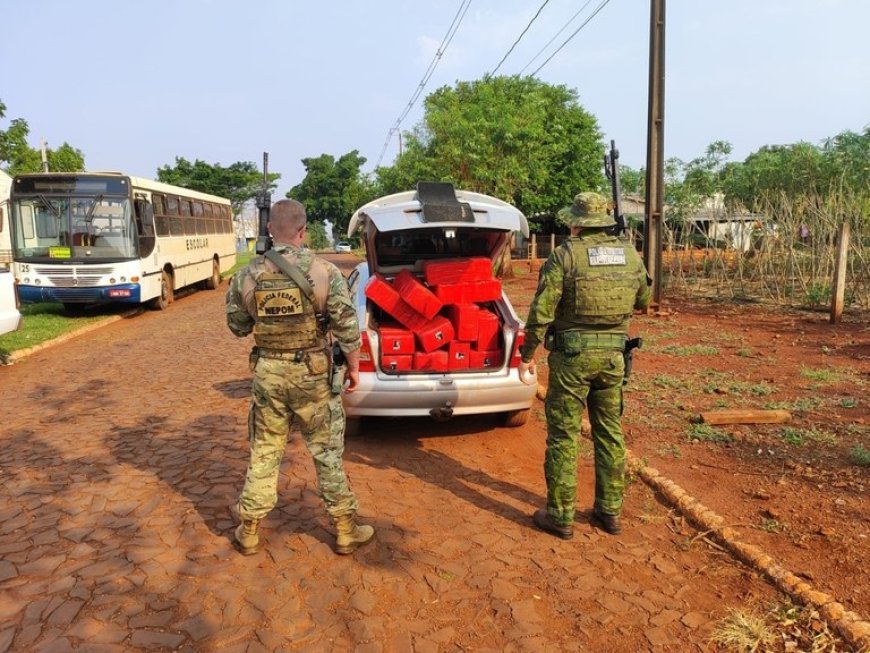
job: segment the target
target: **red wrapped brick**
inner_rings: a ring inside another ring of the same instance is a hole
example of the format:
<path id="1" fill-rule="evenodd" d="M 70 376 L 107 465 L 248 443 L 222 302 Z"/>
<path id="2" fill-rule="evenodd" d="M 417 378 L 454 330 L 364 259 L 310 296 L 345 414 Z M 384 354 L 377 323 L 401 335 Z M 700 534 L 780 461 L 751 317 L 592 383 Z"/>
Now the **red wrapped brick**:
<path id="1" fill-rule="evenodd" d="M 488 351 L 479 351 L 471 350 L 469 356 L 469 367 L 472 369 L 487 369 L 500 367 L 502 363 L 503 352 L 499 349 Z"/>
<path id="2" fill-rule="evenodd" d="M 399 294 L 404 301 L 427 319 L 432 319 L 442 309 L 442 302 L 427 288 L 418 280 L 410 270 L 403 268 L 393 281 L 393 287 Z"/>
<path id="3" fill-rule="evenodd" d="M 453 284 L 488 280 L 492 279 L 492 261 L 485 257 L 474 257 L 470 258 L 460 258 L 437 261 L 428 261 L 423 263 L 423 271 L 426 282 L 431 286 L 442 284 Z"/>
<path id="4" fill-rule="evenodd" d="M 449 356 L 448 351 L 443 349 L 428 353 L 419 351 L 414 353 L 413 360 L 413 369 L 421 371 L 446 372 L 448 371 Z"/>
<path id="5" fill-rule="evenodd" d="M 444 312 L 453 325 L 455 333 L 455 339 L 470 342 L 478 340 L 478 316 L 480 312 L 480 308 L 474 304 L 448 305 Z"/>
<path id="6" fill-rule="evenodd" d="M 381 351 L 385 354 L 398 355 L 409 354 L 413 354 L 415 350 L 415 341 L 413 332 L 400 326 L 399 324 L 386 323 L 382 323 L 378 329 L 380 336 Z"/>
<path id="7" fill-rule="evenodd" d="M 485 309 L 481 309 L 478 316 L 478 336 L 475 349 L 479 351 L 486 351 L 497 350 L 499 347 L 499 338 L 500 324 L 498 316 L 491 312 Z"/>
<path id="8" fill-rule="evenodd" d="M 469 366 L 470 343 L 454 340 L 449 343 L 448 352 L 449 359 L 448 362 L 448 370 L 454 370 L 467 369 Z"/>
<path id="9" fill-rule="evenodd" d="M 396 290 L 380 274 L 375 274 L 370 279 L 365 289 L 365 296 L 403 325 L 412 330 L 424 327 L 427 323 L 426 319 L 403 300 Z"/>
<path id="10" fill-rule="evenodd" d="M 445 316 L 437 316 L 422 327 L 414 329 L 415 335 L 420 349 L 428 353 L 445 346 L 454 339 L 454 330 L 450 321 Z"/>
<path id="11" fill-rule="evenodd" d="M 381 359 L 381 366 L 384 371 L 389 372 L 406 372 L 411 370 L 413 363 L 413 355 L 396 355 L 383 353 Z"/>
<path id="12" fill-rule="evenodd" d="M 457 304 L 467 304 L 497 300 L 501 298 L 502 294 L 500 281 L 496 279 L 491 280 L 454 284 L 441 284 L 434 287 L 434 293 L 444 305 Z"/>

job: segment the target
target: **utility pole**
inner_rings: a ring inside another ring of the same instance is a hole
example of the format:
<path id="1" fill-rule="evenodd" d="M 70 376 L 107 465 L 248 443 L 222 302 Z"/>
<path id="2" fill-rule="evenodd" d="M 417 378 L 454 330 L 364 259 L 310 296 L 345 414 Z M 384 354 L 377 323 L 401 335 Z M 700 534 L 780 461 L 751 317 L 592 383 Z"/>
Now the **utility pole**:
<path id="1" fill-rule="evenodd" d="M 49 172 L 49 167 L 47 157 L 47 142 L 43 137 L 40 142 L 40 147 L 42 166 L 42 171 L 46 173 Z"/>
<path id="2" fill-rule="evenodd" d="M 398 153 L 400 157 L 402 156 L 403 152 L 403 143 L 402 134 L 400 130 L 398 133 Z"/>
<path id="3" fill-rule="evenodd" d="M 661 304 L 662 282 L 662 244 L 664 197 L 664 109 L 665 87 L 665 0 L 651 0 L 650 30 L 649 80 L 648 129 L 646 175 L 645 227 L 644 234 L 644 263 L 652 280 L 651 295 L 651 308 L 658 310 Z"/>

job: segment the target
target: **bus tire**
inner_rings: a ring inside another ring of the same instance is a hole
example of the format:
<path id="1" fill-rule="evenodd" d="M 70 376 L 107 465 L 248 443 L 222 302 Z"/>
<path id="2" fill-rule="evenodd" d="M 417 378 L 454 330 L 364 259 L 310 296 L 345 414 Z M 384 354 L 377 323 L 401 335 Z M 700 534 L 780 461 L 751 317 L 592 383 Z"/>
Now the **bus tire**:
<path id="1" fill-rule="evenodd" d="M 213 269 L 211 277 L 205 280 L 205 288 L 208 289 L 213 290 L 218 288 L 221 281 L 220 266 L 219 262 L 216 258 L 213 262 Z"/>
<path id="2" fill-rule="evenodd" d="M 161 295 L 151 300 L 150 307 L 154 310 L 166 310 L 173 301 L 174 299 L 174 288 L 172 276 L 168 272 L 164 270 L 161 277 Z"/>

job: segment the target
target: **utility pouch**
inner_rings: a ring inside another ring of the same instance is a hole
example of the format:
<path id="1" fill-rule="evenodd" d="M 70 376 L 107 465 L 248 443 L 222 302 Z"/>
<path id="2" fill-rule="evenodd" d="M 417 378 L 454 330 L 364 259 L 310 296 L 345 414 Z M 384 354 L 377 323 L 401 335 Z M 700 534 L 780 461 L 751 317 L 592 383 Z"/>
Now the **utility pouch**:
<path id="1" fill-rule="evenodd" d="M 334 343 L 332 347 L 332 367 L 330 379 L 331 391 L 333 395 L 340 395 L 343 391 L 347 366 L 347 362 L 345 357 L 338 344 Z"/>
<path id="2" fill-rule="evenodd" d="M 555 332 L 551 329 L 549 329 L 545 332 L 543 344 L 544 348 L 548 351 L 556 351 L 555 336 Z"/>
<path id="3" fill-rule="evenodd" d="M 249 354 L 249 371 L 253 373 L 255 369 L 259 356 L 259 350 L 257 346 L 253 346 Z"/>

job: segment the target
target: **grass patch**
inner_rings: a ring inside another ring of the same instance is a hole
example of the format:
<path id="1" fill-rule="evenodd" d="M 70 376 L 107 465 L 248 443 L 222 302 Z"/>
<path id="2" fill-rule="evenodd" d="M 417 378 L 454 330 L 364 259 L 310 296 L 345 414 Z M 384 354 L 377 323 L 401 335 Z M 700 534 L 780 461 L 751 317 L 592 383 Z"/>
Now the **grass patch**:
<path id="1" fill-rule="evenodd" d="M 117 307 L 111 308 L 102 307 L 94 309 L 93 313 L 71 316 L 65 313 L 63 306 L 59 303 L 22 304 L 20 311 L 23 317 L 21 329 L 0 336 L 0 361 L 5 363 L 11 353 L 38 345 L 88 325 L 105 319 L 117 311 Z"/>
<path id="2" fill-rule="evenodd" d="M 235 266 L 222 273 L 222 278 L 228 278 L 241 268 L 248 264 L 255 255 L 253 252 L 243 252 L 237 253 Z"/>
<path id="3" fill-rule="evenodd" d="M 666 456 L 670 456 L 674 458 L 678 459 L 682 457 L 682 453 L 679 445 L 675 444 L 661 445 L 657 450 L 657 454 L 662 457 Z"/>
<path id="4" fill-rule="evenodd" d="M 719 622 L 711 636 L 711 641 L 724 647 L 729 651 L 742 652 L 754 652 L 764 650 L 775 642 L 775 634 L 769 628 L 764 617 L 744 610 L 731 609 L 726 617 Z"/>
<path id="5" fill-rule="evenodd" d="M 818 397 L 799 398 L 792 402 L 771 402 L 764 404 L 763 408 L 770 410 L 782 409 L 794 412 L 805 412 L 816 409 L 823 404 L 823 400 Z"/>
<path id="6" fill-rule="evenodd" d="M 857 407 L 858 403 L 857 399 L 853 397 L 844 397 L 839 400 L 840 407 L 845 408 L 853 408 Z"/>
<path id="7" fill-rule="evenodd" d="M 662 353 L 664 353 L 683 357 L 697 355 L 715 355 L 719 354 L 719 349 L 715 347 L 704 345 L 698 345 L 682 346 L 674 344 L 670 345 L 667 345 L 661 348 Z"/>
<path id="8" fill-rule="evenodd" d="M 691 386 L 687 381 L 668 375 L 659 374 L 652 378 L 652 384 L 662 388 L 687 389 Z"/>
<path id="9" fill-rule="evenodd" d="M 752 350 L 745 348 L 741 348 L 736 352 L 737 356 L 744 357 L 752 357 L 753 353 Z"/>
<path id="10" fill-rule="evenodd" d="M 729 435 L 722 432 L 707 424 L 690 424 L 687 435 L 689 442 L 698 441 L 703 442 L 726 443 L 730 442 L 734 439 Z"/>
<path id="11" fill-rule="evenodd" d="M 870 450 L 860 445 L 856 445 L 851 449 L 849 457 L 851 463 L 860 467 L 870 467 Z"/>
<path id="12" fill-rule="evenodd" d="M 825 445 L 831 445 L 837 443 L 837 436 L 831 432 L 815 428 L 804 429 L 792 427 L 785 427 L 780 430 L 780 434 L 784 441 L 795 446 L 802 446 L 809 442 Z"/>
<path id="13" fill-rule="evenodd" d="M 802 366 L 800 369 L 801 376 L 821 384 L 833 384 L 839 382 L 842 377 L 841 373 L 836 370 L 829 368 L 811 368 Z"/>

